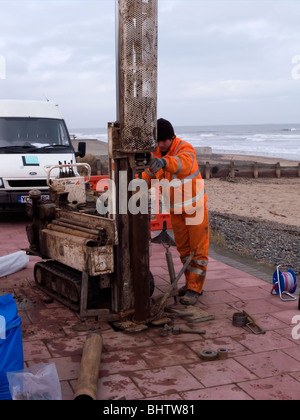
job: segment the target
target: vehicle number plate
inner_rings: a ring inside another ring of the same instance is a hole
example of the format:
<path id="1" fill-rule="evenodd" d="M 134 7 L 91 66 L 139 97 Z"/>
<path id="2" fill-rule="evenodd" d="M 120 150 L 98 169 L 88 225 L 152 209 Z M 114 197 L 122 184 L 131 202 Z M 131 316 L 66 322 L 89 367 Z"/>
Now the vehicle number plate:
<path id="1" fill-rule="evenodd" d="M 18 203 L 30 203 L 33 201 L 28 197 L 30 196 L 18 196 Z M 50 195 L 42 195 L 41 198 L 42 201 L 49 201 L 50 199 Z"/>

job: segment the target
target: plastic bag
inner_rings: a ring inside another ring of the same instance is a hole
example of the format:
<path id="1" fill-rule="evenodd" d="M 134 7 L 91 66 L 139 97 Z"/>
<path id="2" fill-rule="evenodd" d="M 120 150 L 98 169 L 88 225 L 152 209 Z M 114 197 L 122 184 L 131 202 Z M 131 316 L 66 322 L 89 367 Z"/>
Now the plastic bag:
<path id="1" fill-rule="evenodd" d="M 17 306 L 11 294 L 0 296 L 0 400 L 11 400 L 11 395 L 9 390 L 9 386 L 6 374 L 9 371 L 23 369 L 23 350 L 21 326 L 21 319 L 17 313 Z"/>
<path id="2" fill-rule="evenodd" d="M 9 275 L 18 271 L 24 268 L 28 265 L 29 261 L 29 258 L 24 251 L 18 251 L 18 252 L 0 257 L 0 277 L 3 277 Z"/>
<path id="3" fill-rule="evenodd" d="M 10 390 L 13 400 L 62 400 L 61 388 L 55 364 L 53 363 L 48 364 L 40 363 L 22 371 L 12 372 L 8 372 L 7 375 Z"/>

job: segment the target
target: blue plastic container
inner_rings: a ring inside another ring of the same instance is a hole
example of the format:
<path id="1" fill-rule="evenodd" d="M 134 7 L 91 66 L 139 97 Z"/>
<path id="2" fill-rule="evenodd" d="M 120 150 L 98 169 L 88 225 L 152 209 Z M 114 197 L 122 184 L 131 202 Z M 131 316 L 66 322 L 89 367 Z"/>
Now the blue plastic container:
<path id="1" fill-rule="evenodd" d="M 21 370 L 23 369 L 24 362 L 21 326 L 21 319 L 18 315 L 17 310 L 17 306 L 12 295 L 8 294 L 9 295 L 0 296 L 0 400 L 11 400 L 11 395 L 9 390 L 9 386 L 6 373 L 10 371 Z"/>

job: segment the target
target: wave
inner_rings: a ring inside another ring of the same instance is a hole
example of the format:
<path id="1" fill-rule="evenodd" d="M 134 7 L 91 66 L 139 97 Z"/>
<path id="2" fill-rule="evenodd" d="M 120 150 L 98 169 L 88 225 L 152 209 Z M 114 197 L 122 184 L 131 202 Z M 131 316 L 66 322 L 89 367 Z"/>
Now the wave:
<path id="1" fill-rule="evenodd" d="M 198 132 L 192 133 L 190 132 L 188 133 L 177 131 L 176 135 L 180 138 L 185 139 L 188 141 L 187 139 L 194 140 L 196 140 L 200 138 L 209 138 L 216 137 L 216 134 L 211 132 L 207 132 L 196 133 Z"/>
<path id="2" fill-rule="evenodd" d="M 215 134 L 211 133 L 204 133 L 199 135 L 201 137 L 215 137 Z"/>
<path id="3" fill-rule="evenodd" d="M 264 141 L 268 140 L 268 136 L 267 136 L 263 134 L 256 134 L 250 137 L 247 137 L 248 142 L 249 141 L 256 142 L 266 142 Z"/>
<path id="4" fill-rule="evenodd" d="M 278 142 L 282 141 L 285 142 L 286 140 L 290 140 L 292 141 L 296 140 L 300 140 L 299 135 L 293 135 L 275 134 L 254 134 L 256 135 L 248 136 L 247 139 L 248 141 L 257 142 L 270 142 L 274 141 Z"/>

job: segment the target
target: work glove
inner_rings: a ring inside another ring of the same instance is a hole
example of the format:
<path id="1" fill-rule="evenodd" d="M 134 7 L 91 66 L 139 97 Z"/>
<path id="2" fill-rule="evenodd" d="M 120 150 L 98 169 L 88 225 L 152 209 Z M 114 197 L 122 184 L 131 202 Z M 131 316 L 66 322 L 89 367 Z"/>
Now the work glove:
<path id="1" fill-rule="evenodd" d="M 150 162 L 150 167 L 149 167 L 151 172 L 155 173 L 159 171 L 161 169 L 165 167 L 167 163 L 165 159 L 161 158 L 153 158 Z"/>

